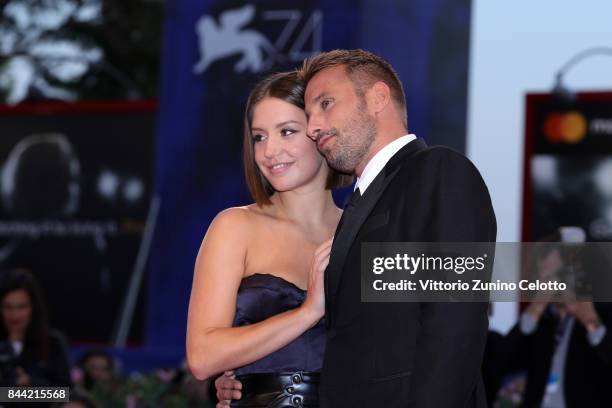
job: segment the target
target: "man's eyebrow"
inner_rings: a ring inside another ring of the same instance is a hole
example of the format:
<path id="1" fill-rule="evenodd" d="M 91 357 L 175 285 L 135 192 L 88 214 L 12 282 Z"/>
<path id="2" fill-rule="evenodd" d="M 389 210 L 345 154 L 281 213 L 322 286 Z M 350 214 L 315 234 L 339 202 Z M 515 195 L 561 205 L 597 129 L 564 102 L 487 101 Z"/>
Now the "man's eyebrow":
<path id="1" fill-rule="evenodd" d="M 327 92 L 323 92 L 317 96 L 314 99 L 313 97 L 313 102 L 316 103 L 320 101 L 323 98 L 327 96 Z M 307 119 L 310 115 L 310 114 L 309 110 L 305 108 L 305 112 Z"/>
<path id="2" fill-rule="evenodd" d="M 318 102 L 319 101 L 326 96 L 327 96 L 327 92 L 324 92 L 318 95 L 318 96 L 314 98 L 314 102 Z"/>

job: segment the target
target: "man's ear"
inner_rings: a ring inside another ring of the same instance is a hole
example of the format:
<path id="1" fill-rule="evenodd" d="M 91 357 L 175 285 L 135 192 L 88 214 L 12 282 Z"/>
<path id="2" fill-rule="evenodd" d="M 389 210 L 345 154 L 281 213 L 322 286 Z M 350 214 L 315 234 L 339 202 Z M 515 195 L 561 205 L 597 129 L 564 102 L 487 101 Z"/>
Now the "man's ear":
<path id="1" fill-rule="evenodd" d="M 388 85 L 381 81 L 377 81 L 379 82 L 374 83 L 371 87 L 367 92 L 368 102 L 369 107 L 375 115 L 383 111 L 391 101 L 391 91 Z"/>

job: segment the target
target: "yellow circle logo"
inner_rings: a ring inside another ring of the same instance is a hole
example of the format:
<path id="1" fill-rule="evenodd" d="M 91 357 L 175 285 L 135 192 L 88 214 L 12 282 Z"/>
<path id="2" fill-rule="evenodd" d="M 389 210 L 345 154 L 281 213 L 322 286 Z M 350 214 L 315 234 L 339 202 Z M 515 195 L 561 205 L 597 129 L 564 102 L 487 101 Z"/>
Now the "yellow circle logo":
<path id="1" fill-rule="evenodd" d="M 553 113 L 548 116 L 544 124 L 544 133 L 549 142 L 556 143 L 562 142 L 565 143 L 574 144 L 583 140 L 586 135 L 587 129 L 587 124 L 586 120 L 582 114 L 575 111 L 564 113 Z"/>

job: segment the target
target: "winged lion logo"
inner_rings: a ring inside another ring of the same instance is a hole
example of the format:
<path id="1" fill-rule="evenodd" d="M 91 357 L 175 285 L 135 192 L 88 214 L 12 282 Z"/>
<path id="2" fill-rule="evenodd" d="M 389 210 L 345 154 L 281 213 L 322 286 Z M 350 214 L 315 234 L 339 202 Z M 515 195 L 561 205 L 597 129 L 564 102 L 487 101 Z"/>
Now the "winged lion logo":
<path id="1" fill-rule="evenodd" d="M 254 73 L 263 71 L 268 68 L 264 52 L 274 55 L 276 51 L 273 46 L 265 36 L 256 30 L 242 28 L 252 21 L 255 15 L 255 6 L 248 4 L 240 8 L 224 11 L 219 18 L 218 24 L 212 16 L 206 15 L 202 16 L 196 24 L 196 31 L 199 40 L 200 60 L 193 66 L 193 73 L 200 74 L 206 71 L 210 65 L 217 61 L 237 54 L 241 55 L 241 59 L 234 65 L 235 72 L 242 72 L 249 70 Z"/>

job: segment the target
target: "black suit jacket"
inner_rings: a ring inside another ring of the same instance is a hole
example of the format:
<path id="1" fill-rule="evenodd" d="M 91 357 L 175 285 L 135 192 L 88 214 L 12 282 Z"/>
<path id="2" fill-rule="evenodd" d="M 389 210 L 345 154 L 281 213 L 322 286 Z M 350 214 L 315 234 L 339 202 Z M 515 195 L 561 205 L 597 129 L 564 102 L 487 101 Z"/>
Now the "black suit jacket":
<path id="1" fill-rule="evenodd" d="M 411 407 L 426 408 L 481 407 L 486 405 L 480 374 L 480 369 L 488 325 L 487 304 L 479 303 L 361 303 L 360 250 L 362 242 L 492 242 L 496 236 L 496 223 L 488 191 L 478 171 L 464 156 L 444 147 L 428 147 L 419 138 L 408 144 L 395 154 L 368 188 L 356 206 L 345 210 L 336 233 L 329 264 L 325 273 L 327 340 L 320 390 L 322 407 Z"/>

